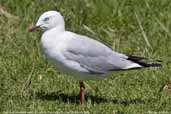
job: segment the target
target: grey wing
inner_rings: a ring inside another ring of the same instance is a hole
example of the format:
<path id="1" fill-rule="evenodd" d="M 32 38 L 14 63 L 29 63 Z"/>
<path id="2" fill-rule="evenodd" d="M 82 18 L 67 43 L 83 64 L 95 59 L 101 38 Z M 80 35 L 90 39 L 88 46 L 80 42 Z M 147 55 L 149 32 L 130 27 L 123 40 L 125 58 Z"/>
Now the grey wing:
<path id="1" fill-rule="evenodd" d="M 103 74 L 109 72 L 107 71 L 123 69 L 129 64 L 131 64 L 131 62 L 127 60 L 127 56 L 113 51 L 109 48 L 103 44 L 99 42 L 84 36 L 79 36 L 79 38 L 75 38 L 75 39 L 70 41 L 68 46 L 64 53 L 65 58 L 68 60 L 72 61 L 77 62 L 80 66 L 81 67 L 85 69 L 90 73 L 97 74 Z"/>

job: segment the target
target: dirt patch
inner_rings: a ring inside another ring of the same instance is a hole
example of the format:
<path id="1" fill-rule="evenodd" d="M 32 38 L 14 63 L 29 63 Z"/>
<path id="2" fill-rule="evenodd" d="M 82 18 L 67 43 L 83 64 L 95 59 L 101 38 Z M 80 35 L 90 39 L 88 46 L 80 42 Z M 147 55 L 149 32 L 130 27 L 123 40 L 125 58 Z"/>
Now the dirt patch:
<path id="1" fill-rule="evenodd" d="M 4 7 L 0 6 L 0 16 L 5 16 L 7 18 L 12 19 L 19 20 L 19 17 L 12 14 L 6 10 L 5 9 Z"/>

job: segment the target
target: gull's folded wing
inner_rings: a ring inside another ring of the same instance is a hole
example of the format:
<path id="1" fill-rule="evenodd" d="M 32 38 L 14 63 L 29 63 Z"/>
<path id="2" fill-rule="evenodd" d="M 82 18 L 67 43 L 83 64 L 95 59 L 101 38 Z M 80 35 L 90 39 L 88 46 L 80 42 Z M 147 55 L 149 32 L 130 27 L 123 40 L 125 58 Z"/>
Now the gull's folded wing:
<path id="1" fill-rule="evenodd" d="M 89 71 L 89 73 L 98 74 L 102 74 L 106 73 L 110 71 L 126 69 L 130 67 L 141 67 L 141 66 L 131 61 L 127 60 L 128 57 L 126 55 L 115 52 L 111 50 L 111 49 L 99 42 L 84 36 L 78 35 L 75 39 L 70 41 L 68 44 L 67 48 L 63 53 L 63 54 L 68 61 L 70 61 L 74 62 L 81 67 Z"/>

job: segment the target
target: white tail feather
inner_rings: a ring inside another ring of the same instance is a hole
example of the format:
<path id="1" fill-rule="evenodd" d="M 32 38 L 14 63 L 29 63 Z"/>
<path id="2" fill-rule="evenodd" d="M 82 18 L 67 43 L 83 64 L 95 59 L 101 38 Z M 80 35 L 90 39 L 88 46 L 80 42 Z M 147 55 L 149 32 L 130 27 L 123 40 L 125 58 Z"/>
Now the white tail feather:
<path id="1" fill-rule="evenodd" d="M 136 63 L 133 63 L 129 65 L 124 68 L 125 69 L 126 69 L 139 68 L 144 67 Z"/>

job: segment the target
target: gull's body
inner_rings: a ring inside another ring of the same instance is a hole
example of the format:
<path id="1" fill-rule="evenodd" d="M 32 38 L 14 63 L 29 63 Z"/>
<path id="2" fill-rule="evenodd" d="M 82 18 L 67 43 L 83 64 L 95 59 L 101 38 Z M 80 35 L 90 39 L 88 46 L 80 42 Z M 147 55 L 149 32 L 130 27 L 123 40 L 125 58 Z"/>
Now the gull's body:
<path id="1" fill-rule="evenodd" d="M 153 66 L 157 66 L 161 65 L 157 63 L 152 63 L 148 64 L 148 63 L 141 62 L 142 58 L 140 57 L 135 57 L 131 58 L 123 54 L 114 51 L 109 48 L 103 44 L 86 36 L 81 35 L 71 32 L 65 30 L 65 27 L 64 20 L 60 13 L 55 11 L 48 11 L 41 15 L 35 27 L 29 30 L 32 31 L 39 27 L 43 29 L 44 31 L 41 38 L 41 43 L 42 49 L 44 53 L 50 62 L 52 63 L 59 69 L 69 73 L 77 79 L 81 81 L 86 80 L 97 80 L 102 79 L 108 76 L 108 74 L 112 72 L 113 71 L 123 70 L 134 69 Z M 80 88 L 84 86 L 82 81 L 81 85 L 80 83 Z"/>
<path id="2" fill-rule="evenodd" d="M 96 79 L 96 80 L 105 78 L 110 71 L 120 70 L 138 67 L 143 67 L 126 59 L 128 58 L 126 55 L 120 54 L 111 50 L 111 49 L 101 43 L 91 39 L 85 36 L 79 35 L 71 32 L 65 31 L 57 32 L 56 28 L 55 28 L 48 31 L 44 32 L 41 39 L 41 43 L 43 50 L 49 61 L 54 64 L 58 69 L 63 70 L 66 72 L 73 73 L 72 75 L 78 79 L 81 80 L 92 80 Z"/>

